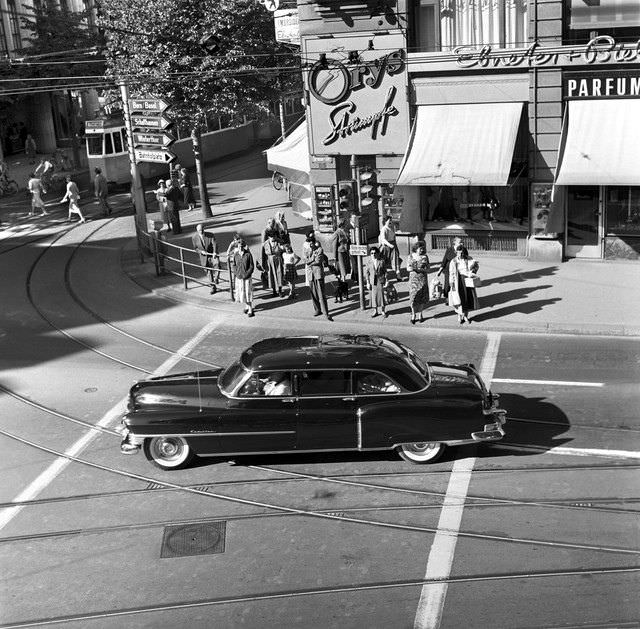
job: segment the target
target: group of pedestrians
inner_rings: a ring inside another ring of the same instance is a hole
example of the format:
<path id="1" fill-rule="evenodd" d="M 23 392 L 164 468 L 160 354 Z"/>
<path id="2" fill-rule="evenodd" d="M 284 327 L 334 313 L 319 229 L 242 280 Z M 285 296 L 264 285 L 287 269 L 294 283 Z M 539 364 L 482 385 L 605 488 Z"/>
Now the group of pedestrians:
<path id="1" fill-rule="evenodd" d="M 184 206 L 189 213 L 195 209 L 195 197 L 192 183 L 190 175 L 187 169 L 177 164 L 175 168 L 171 170 L 171 177 L 168 179 L 160 179 L 157 183 L 157 188 L 154 192 L 158 205 L 162 222 L 166 225 L 168 231 L 178 234 L 182 234 L 182 227 L 180 217 L 180 212 Z"/>

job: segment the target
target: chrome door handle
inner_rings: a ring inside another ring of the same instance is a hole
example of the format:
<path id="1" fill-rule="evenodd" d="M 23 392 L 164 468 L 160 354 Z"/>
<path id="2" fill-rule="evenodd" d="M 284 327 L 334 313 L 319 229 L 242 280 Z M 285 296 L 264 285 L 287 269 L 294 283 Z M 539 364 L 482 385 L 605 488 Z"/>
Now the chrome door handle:
<path id="1" fill-rule="evenodd" d="M 295 399 L 293 398 L 283 398 L 282 401 L 282 403 L 285 403 L 290 404 L 295 402 Z"/>
<path id="2" fill-rule="evenodd" d="M 354 397 L 345 397 L 341 399 L 344 401 L 354 401 L 357 399 Z"/>

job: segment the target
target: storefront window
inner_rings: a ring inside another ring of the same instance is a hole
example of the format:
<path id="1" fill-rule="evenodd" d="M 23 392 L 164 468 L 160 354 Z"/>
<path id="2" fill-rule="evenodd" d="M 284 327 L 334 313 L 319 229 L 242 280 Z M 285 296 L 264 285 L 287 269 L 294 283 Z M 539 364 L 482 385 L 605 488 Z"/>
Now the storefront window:
<path id="1" fill-rule="evenodd" d="M 565 34 L 563 39 L 565 44 L 587 44 L 593 37 L 607 35 L 614 37 L 618 41 L 635 41 L 638 37 L 637 28 L 640 24 L 640 2 L 627 0 L 565 0 Z"/>
<path id="2" fill-rule="evenodd" d="M 569 0 L 569 27 L 573 30 L 580 30 L 584 29 L 593 30 L 615 28 L 622 26 L 640 26 L 640 3 L 636 1 L 624 0 Z"/>
<path id="3" fill-rule="evenodd" d="M 606 230 L 607 234 L 636 234 L 640 235 L 640 187 L 625 187 L 608 187 L 606 190 Z"/>
<path id="4" fill-rule="evenodd" d="M 528 23 L 527 10 L 528 0 L 416 0 L 414 14 L 415 50 L 425 52 L 449 51 L 459 46 L 489 46 L 493 48 L 509 48 L 526 46 L 528 41 Z"/>

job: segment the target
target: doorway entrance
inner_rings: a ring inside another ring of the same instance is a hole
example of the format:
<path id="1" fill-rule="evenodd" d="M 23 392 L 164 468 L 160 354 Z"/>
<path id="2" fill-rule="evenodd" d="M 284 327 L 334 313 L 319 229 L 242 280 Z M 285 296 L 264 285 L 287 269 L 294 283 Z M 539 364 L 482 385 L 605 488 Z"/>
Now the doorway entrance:
<path id="1" fill-rule="evenodd" d="M 602 195 L 600 186 L 569 186 L 567 192 L 567 222 L 565 251 L 566 257 L 587 258 L 602 258 L 603 226 Z"/>

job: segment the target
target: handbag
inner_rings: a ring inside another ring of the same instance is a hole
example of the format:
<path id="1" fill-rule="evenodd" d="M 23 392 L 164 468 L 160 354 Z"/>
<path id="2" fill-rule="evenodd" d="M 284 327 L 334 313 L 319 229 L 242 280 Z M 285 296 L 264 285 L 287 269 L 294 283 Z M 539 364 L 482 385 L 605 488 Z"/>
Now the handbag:
<path id="1" fill-rule="evenodd" d="M 465 286 L 471 288 L 476 288 L 481 286 L 482 285 L 481 278 L 478 276 L 474 276 L 472 277 L 465 277 Z"/>

